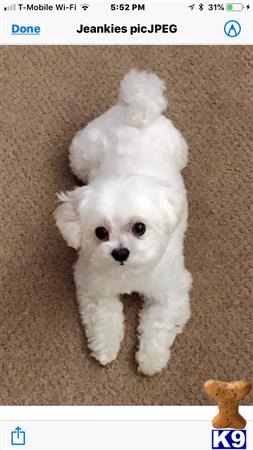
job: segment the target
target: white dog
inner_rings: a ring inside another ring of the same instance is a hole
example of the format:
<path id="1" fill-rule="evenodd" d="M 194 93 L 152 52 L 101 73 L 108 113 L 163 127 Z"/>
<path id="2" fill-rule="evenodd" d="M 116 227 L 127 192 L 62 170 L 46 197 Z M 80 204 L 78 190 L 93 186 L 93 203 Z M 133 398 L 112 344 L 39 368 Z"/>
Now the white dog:
<path id="1" fill-rule="evenodd" d="M 117 104 L 76 134 L 70 147 L 70 165 L 75 175 L 87 185 L 58 196 L 62 203 L 55 212 L 56 223 L 68 245 L 79 251 L 78 260 L 75 269 L 75 281 L 82 320 L 85 327 L 88 343 L 94 357 L 104 366 L 117 358 L 124 332 L 124 318 L 120 294 L 138 292 L 143 297 L 144 305 L 140 313 L 139 336 L 139 348 L 136 355 L 139 371 L 147 375 L 153 375 L 165 367 L 170 355 L 170 348 L 177 334 L 181 332 L 190 315 L 189 296 L 191 277 L 184 265 L 183 241 L 187 223 L 187 205 L 186 192 L 180 171 L 185 167 L 187 160 L 187 145 L 181 134 L 162 113 L 167 108 L 164 96 L 165 84 L 154 74 L 132 70 L 122 80 Z"/>

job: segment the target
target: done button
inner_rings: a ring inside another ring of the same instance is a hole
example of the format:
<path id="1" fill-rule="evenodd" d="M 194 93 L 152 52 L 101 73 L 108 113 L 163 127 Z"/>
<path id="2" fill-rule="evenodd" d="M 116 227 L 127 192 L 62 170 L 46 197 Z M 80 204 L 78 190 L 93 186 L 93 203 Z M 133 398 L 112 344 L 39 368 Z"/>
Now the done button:
<path id="1" fill-rule="evenodd" d="M 40 26 L 29 26 L 31 25 L 25 26 L 21 26 L 16 24 L 12 24 L 12 35 L 39 35 L 41 30 Z"/>

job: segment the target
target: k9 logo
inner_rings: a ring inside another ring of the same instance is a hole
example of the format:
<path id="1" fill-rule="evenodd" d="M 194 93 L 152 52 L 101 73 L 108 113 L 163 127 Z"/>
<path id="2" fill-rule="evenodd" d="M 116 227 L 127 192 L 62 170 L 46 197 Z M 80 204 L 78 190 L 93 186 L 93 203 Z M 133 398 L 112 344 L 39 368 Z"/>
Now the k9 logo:
<path id="1" fill-rule="evenodd" d="M 212 430 L 212 449 L 246 449 L 246 430 L 225 430 L 215 429 L 217 430 Z"/>

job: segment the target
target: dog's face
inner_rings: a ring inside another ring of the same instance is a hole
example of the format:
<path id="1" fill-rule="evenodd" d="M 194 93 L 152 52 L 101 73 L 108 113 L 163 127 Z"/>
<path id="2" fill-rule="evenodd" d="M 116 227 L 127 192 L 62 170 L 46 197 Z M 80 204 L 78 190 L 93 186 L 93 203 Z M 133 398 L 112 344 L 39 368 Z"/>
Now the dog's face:
<path id="1" fill-rule="evenodd" d="M 56 223 L 68 244 L 76 249 L 82 249 L 95 269 L 105 272 L 119 270 L 138 274 L 147 273 L 154 268 L 164 253 L 170 237 L 182 218 L 185 202 L 184 196 L 176 191 L 150 177 L 123 177 L 116 180 L 102 180 L 95 184 L 78 188 L 73 191 L 59 196 L 62 203 L 55 212 Z"/>

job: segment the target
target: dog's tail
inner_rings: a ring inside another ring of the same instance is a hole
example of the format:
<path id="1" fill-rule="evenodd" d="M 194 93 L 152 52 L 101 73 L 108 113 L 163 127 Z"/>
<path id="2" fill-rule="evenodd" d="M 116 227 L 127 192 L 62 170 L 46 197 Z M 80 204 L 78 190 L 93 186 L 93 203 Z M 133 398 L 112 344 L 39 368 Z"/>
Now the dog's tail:
<path id="1" fill-rule="evenodd" d="M 127 107 L 127 124 L 138 127 L 147 126 L 165 110 L 167 106 L 167 102 L 164 96 L 165 86 L 164 82 L 159 79 L 156 74 L 145 72 L 139 72 L 134 69 L 127 73 L 121 82 L 120 89 L 119 100 Z"/>

